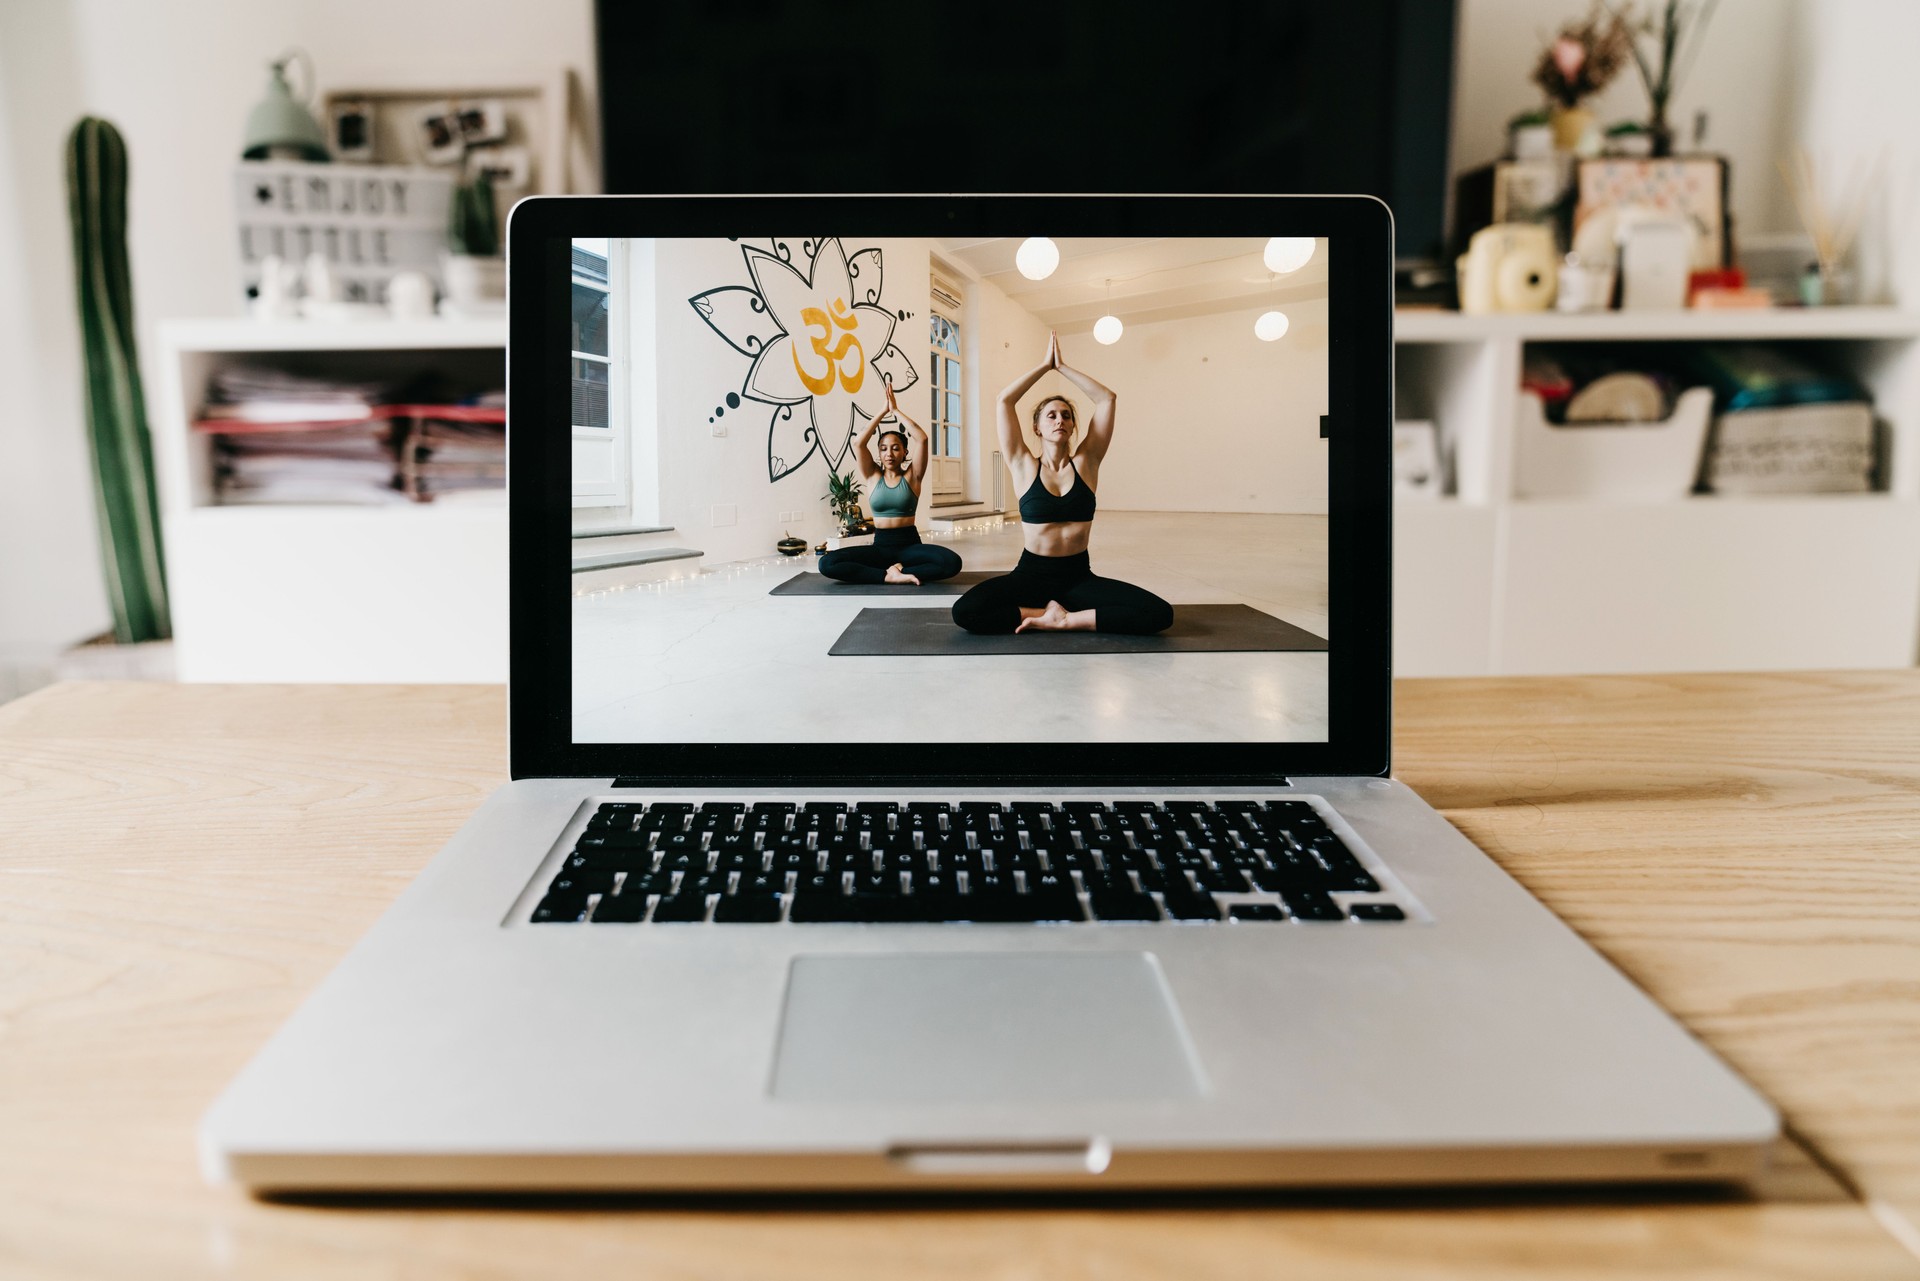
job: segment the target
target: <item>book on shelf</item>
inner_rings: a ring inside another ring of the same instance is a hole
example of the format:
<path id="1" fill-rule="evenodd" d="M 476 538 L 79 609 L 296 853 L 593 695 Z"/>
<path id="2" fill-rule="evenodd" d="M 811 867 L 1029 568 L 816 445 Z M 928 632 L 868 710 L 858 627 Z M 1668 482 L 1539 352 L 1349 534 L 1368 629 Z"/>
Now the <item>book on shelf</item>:
<path id="1" fill-rule="evenodd" d="M 210 379 L 206 401 L 196 425 L 203 430 L 244 430 L 246 426 L 301 425 L 361 421 L 373 417 L 376 406 L 392 395 L 391 383 L 303 376 L 280 370 L 238 366 L 215 371 Z"/>
<path id="2" fill-rule="evenodd" d="M 208 403 L 194 423 L 195 429 L 205 433 L 236 434 L 255 432 L 321 430 L 351 423 L 371 423 L 411 420 L 444 424 L 505 425 L 505 407 L 458 404 L 410 403 L 353 404 L 345 402 L 262 402 Z"/>
<path id="3" fill-rule="evenodd" d="M 409 495 L 423 501 L 450 490 L 499 489 L 505 484 L 505 441 L 504 408 L 480 406 L 448 407 L 462 409 L 463 413 L 448 415 L 437 412 L 439 407 L 420 406 L 421 413 L 412 419 L 401 453 L 401 484 Z"/>
<path id="4" fill-rule="evenodd" d="M 261 431 L 215 436 L 213 449 L 215 489 L 221 503 L 313 503 L 378 504 L 406 500 L 395 485 L 395 455 L 391 430 L 383 424 L 284 431 Z"/>
<path id="5" fill-rule="evenodd" d="M 351 410 L 338 406 L 270 402 L 259 404 L 207 405 L 193 425 L 196 431 L 220 434 L 242 434 L 262 432 L 292 432 L 333 429 L 346 424 L 374 422 L 378 419 L 370 405 Z"/>
<path id="6" fill-rule="evenodd" d="M 229 381 L 217 387 L 194 427 L 212 439 L 217 500 L 223 503 L 320 503 L 373 504 L 410 501 L 425 502 L 449 491 L 503 489 L 505 469 L 505 408 L 494 395 L 461 402 L 369 399 L 382 391 L 370 384 L 327 384 L 288 378 L 267 386 Z M 230 397 L 274 391 L 256 400 Z"/>

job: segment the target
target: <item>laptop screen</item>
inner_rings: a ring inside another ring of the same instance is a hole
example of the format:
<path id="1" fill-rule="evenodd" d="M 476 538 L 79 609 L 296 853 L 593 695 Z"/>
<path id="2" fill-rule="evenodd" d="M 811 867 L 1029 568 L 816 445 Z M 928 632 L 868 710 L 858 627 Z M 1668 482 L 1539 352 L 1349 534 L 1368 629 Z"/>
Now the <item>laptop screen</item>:
<path id="1" fill-rule="evenodd" d="M 513 775 L 730 786 L 788 783 L 1263 783 L 1298 774 L 1385 774 L 1390 750 L 1392 218 L 1366 197 L 967 195 L 677 196 L 526 199 L 509 219 L 508 439 L 512 566 L 510 744 Z"/>
<path id="2" fill-rule="evenodd" d="M 816 744 L 853 753 L 964 751 L 968 744 L 1325 744 L 1329 731 L 1329 465 L 1329 281 L 1342 249 L 1336 237 L 875 236 L 571 237 L 571 739 L 576 744 Z"/>

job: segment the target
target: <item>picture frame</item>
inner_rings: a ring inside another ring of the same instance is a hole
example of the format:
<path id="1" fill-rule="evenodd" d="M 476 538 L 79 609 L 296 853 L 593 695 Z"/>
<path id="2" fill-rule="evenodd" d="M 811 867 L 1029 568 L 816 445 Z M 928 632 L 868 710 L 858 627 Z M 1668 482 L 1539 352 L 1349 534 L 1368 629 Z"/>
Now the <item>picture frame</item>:
<path id="1" fill-rule="evenodd" d="M 418 119 L 419 141 L 422 160 L 431 165 L 451 165 L 461 163 L 466 153 L 467 144 L 462 136 L 459 107 L 452 102 L 431 107 L 419 113 Z"/>
<path id="2" fill-rule="evenodd" d="M 366 101 L 343 97 L 328 103 L 329 134 L 328 142 L 335 161 L 371 163 L 374 159 L 372 107 Z"/>
<path id="3" fill-rule="evenodd" d="M 390 165 L 457 167 L 456 176 L 476 172 L 471 154 L 482 151 L 478 163 L 494 176 L 503 207 L 526 194 L 564 194 L 574 189 L 571 162 L 573 75 L 564 67 L 543 76 L 512 77 L 460 86 L 389 83 L 359 84 L 329 88 L 322 98 L 327 119 L 350 115 L 364 122 L 357 128 L 366 142 L 351 157 L 336 150 L 336 158 Z M 341 132 L 335 129 L 331 140 L 337 143 Z"/>
<path id="4" fill-rule="evenodd" d="M 505 105 L 498 100 L 486 99 L 461 104 L 457 116 L 460 136 L 469 149 L 482 145 L 503 143 L 509 135 Z"/>
<path id="5" fill-rule="evenodd" d="M 1692 270 L 1721 270 L 1733 264 L 1733 245 L 1728 195 L 1729 167 L 1724 156 L 1703 154 L 1660 158 L 1600 157 L 1577 162 L 1572 249 L 1584 257 L 1611 257 L 1617 227 L 1627 211 L 1651 211 L 1683 217 L 1693 229 Z"/>
<path id="6" fill-rule="evenodd" d="M 1552 223 L 1562 212 L 1565 189 L 1564 168 L 1552 159 L 1524 161 L 1495 161 L 1493 175 L 1492 222 Z"/>

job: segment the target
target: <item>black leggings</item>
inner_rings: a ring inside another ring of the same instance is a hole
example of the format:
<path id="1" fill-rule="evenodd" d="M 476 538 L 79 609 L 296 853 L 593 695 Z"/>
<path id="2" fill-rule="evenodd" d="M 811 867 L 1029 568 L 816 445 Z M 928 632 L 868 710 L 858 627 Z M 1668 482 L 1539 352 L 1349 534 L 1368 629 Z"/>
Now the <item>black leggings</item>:
<path id="1" fill-rule="evenodd" d="M 915 576 L 924 584 L 949 578 L 961 571 L 961 558 L 950 549 L 923 544 L 915 527 L 877 530 L 872 545 L 837 549 L 827 553 L 819 560 L 819 573 L 839 581 L 857 583 L 884 583 L 886 569 L 897 563 L 905 573 Z"/>
<path id="2" fill-rule="evenodd" d="M 1163 631 L 1173 622 L 1173 607 L 1161 598 L 1132 584 L 1091 574 L 1088 553 L 1052 558 L 1025 550 L 1012 573 L 983 581 L 964 594 L 951 609 L 954 622 L 969 632 L 999 634 L 1015 632 L 1021 620 L 1020 607 L 1041 608 L 1056 600 L 1068 611 L 1096 610 L 1096 632 L 1148 635 Z"/>

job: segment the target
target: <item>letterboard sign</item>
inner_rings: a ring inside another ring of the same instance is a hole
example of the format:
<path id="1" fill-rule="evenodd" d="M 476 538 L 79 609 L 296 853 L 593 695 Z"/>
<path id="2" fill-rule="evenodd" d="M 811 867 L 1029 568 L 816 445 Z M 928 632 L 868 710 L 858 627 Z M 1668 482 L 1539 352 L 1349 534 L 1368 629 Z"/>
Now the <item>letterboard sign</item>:
<path id="1" fill-rule="evenodd" d="M 453 182 L 453 173 L 417 167 L 267 161 L 240 163 L 233 172 L 242 281 L 249 298 L 257 289 L 262 261 L 272 254 L 297 266 L 317 251 L 330 262 L 349 302 L 384 302 L 387 280 L 400 271 L 420 271 L 440 280 Z"/>

